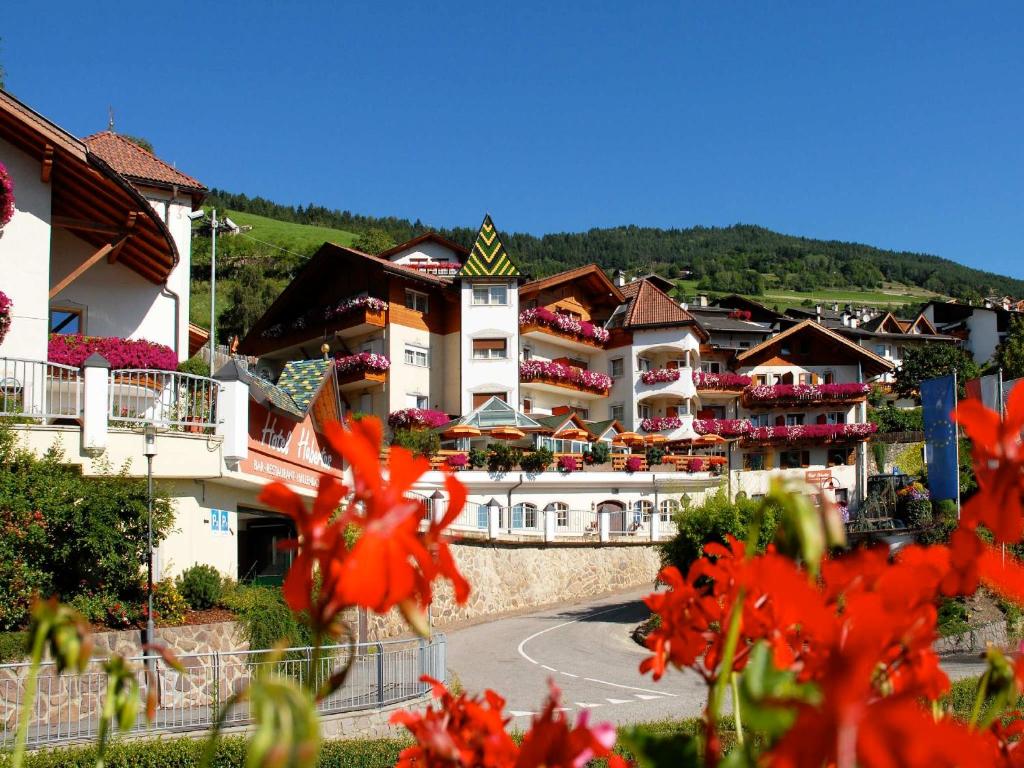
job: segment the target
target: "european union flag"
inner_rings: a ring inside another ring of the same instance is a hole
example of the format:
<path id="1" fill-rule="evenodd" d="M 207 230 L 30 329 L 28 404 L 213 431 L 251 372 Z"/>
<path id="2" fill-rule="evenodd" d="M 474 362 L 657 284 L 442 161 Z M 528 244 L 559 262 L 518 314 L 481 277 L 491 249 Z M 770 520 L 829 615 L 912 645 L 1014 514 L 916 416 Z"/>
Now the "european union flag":
<path id="1" fill-rule="evenodd" d="M 951 418 L 951 413 L 957 405 L 955 377 L 951 375 L 922 381 L 920 386 L 925 438 L 925 458 L 928 470 L 928 481 L 932 500 L 958 499 L 959 470 L 958 463 L 957 429 Z"/>

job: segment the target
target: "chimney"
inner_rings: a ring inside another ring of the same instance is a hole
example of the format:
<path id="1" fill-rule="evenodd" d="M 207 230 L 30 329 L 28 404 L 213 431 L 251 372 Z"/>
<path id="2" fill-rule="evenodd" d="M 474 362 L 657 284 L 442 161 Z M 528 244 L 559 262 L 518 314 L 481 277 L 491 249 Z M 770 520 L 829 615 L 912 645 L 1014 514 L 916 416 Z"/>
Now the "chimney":
<path id="1" fill-rule="evenodd" d="M 614 274 L 614 283 L 617 287 L 621 287 L 625 286 L 626 282 L 625 275 L 625 271 L 621 269 L 617 269 Z"/>
<path id="2" fill-rule="evenodd" d="M 815 307 L 816 313 L 819 319 L 821 318 L 823 312 L 823 308 L 821 304 L 817 304 Z"/>
<path id="3" fill-rule="evenodd" d="M 707 294 L 697 294 L 696 300 L 697 306 L 702 307 L 709 307 L 709 300 Z"/>

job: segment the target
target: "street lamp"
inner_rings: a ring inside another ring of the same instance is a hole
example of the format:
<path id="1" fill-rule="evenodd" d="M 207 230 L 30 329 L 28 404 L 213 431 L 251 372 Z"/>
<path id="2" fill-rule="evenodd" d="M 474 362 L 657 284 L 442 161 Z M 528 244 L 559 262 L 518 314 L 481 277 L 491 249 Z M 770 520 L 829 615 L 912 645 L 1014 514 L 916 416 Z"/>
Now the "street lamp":
<path id="1" fill-rule="evenodd" d="M 147 515 L 148 569 L 147 586 L 148 604 L 146 633 L 146 644 L 151 645 L 154 641 L 153 598 L 153 476 L 152 468 L 153 459 L 157 453 L 157 426 L 150 423 L 145 425 L 143 432 L 144 440 L 144 454 L 147 460 L 148 517 Z"/>

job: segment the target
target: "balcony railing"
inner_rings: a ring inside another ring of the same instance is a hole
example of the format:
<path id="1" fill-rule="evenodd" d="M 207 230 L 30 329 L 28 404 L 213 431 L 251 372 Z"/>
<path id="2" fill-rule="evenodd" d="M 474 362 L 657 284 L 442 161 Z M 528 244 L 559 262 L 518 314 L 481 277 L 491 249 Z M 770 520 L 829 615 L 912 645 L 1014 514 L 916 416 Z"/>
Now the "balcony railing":
<path id="1" fill-rule="evenodd" d="M 47 422 L 64 419 L 80 419 L 82 407 L 82 379 L 80 369 L 71 366 L 54 363 L 11 358 L 0 358 L 0 415 Z"/>
<path id="2" fill-rule="evenodd" d="M 752 377 L 730 373 L 712 373 L 699 370 L 693 373 L 693 381 L 698 391 L 741 392 L 752 384 Z"/>
<path id="3" fill-rule="evenodd" d="M 744 443 L 785 442 L 811 441 L 824 443 L 866 439 L 877 431 L 877 425 L 872 423 L 849 423 L 845 424 L 822 424 L 754 427 L 744 438 Z"/>
<path id="4" fill-rule="evenodd" d="M 340 383 L 349 383 L 368 379 L 374 381 L 383 382 L 391 364 L 389 359 L 384 355 L 365 352 L 335 358 L 335 363 Z"/>
<path id="5" fill-rule="evenodd" d="M 797 384 L 760 385 L 747 388 L 743 393 L 743 400 L 745 405 L 772 405 L 786 403 L 809 403 L 856 402 L 865 398 L 870 390 L 870 385 L 862 383 L 842 383 L 840 384 Z"/>
<path id="6" fill-rule="evenodd" d="M 543 328 L 545 331 L 603 349 L 610 337 L 610 333 L 601 326 L 566 315 L 553 312 L 544 307 L 532 309 L 527 309 L 520 313 L 519 324 L 523 333 L 534 327 Z"/>
<path id="7" fill-rule="evenodd" d="M 610 389 L 612 384 L 611 378 L 605 374 L 559 363 L 533 360 L 520 362 L 520 381 L 526 383 L 536 381 L 599 394 L 606 395 Z"/>
<path id="8" fill-rule="evenodd" d="M 108 418 L 113 426 L 133 426 L 145 423 L 152 423 L 179 431 L 202 433 L 212 432 L 217 426 L 216 409 L 218 382 L 210 378 L 173 371 L 140 369 L 110 371 Z"/>
<path id="9" fill-rule="evenodd" d="M 754 428 L 752 422 L 746 419 L 694 419 L 693 424 L 693 430 L 699 435 L 716 435 L 726 438 L 735 438 L 742 437 L 750 433 Z"/>

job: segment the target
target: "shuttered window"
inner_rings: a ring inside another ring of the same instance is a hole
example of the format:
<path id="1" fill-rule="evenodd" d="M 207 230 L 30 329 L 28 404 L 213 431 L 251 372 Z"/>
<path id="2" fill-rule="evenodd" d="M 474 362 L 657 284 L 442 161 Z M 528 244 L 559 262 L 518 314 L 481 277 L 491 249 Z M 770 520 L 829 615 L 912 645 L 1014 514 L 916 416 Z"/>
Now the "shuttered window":
<path id="1" fill-rule="evenodd" d="M 503 359 L 507 358 L 507 339 L 502 338 L 498 339 L 472 339 L 473 358 L 478 359 Z"/>

